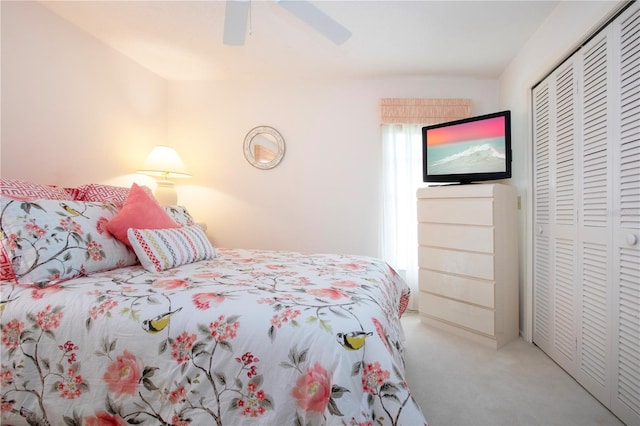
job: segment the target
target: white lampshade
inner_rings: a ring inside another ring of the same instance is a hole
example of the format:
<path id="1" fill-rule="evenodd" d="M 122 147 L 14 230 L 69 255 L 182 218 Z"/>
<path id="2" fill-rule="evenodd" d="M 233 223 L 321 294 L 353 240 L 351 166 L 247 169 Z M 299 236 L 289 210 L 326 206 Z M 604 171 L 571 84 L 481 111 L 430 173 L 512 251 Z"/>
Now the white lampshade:
<path id="1" fill-rule="evenodd" d="M 144 161 L 142 169 L 137 172 L 158 178 L 157 187 L 153 195 L 161 205 L 173 205 L 177 204 L 177 195 L 174 183 L 168 178 L 187 178 L 192 176 L 187 171 L 185 166 L 177 153 L 173 148 L 165 146 L 155 146 L 151 152 Z"/>
<path id="2" fill-rule="evenodd" d="M 187 171 L 184 164 L 175 150 L 171 147 L 158 145 L 154 147 L 143 163 L 143 168 L 137 172 L 164 179 L 171 178 L 187 178 L 192 176 Z"/>

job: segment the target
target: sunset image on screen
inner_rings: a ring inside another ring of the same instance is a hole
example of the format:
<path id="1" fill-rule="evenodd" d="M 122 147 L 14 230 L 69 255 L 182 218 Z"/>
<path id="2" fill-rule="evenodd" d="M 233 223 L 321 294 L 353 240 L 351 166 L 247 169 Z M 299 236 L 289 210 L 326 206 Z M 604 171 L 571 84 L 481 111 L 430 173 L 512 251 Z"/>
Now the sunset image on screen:
<path id="1" fill-rule="evenodd" d="M 427 130 L 427 145 L 428 155 L 427 167 L 430 174 L 482 173 L 505 171 L 505 117 L 496 117 L 488 119 L 431 129 Z"/>

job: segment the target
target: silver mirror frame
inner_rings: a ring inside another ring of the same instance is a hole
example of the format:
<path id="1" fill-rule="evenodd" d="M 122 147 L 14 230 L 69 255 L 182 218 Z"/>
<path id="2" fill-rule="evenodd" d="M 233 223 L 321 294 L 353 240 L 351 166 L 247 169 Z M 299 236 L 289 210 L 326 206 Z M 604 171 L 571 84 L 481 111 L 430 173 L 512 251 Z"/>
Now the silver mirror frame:
<path id="1" fill-rule="evenodd" d="M 275 167 L 280 163 L 284 156 L 285 150 L 285 144 L 282 135 L 274 128 L 267 126 L 258 126 L 248 132 L 244 140 L 244 155 L 248 162 L 253 166 L 260 169 L 271 169 Z M 270 136 L 274 139 L 277 146 L 277 151 L 275 156 L 270 162 L 262 162 L 257 160 L 252 150 L 252 142 L 255 137 L 261 135 L 266 135 Z"/>

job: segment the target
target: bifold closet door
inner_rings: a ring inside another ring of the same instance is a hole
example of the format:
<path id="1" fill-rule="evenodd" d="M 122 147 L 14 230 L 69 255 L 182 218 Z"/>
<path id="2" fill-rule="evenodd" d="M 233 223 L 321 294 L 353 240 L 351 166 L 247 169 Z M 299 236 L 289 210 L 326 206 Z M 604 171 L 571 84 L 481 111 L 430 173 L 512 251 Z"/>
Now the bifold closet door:
<path id="1" fill-rule="evenodd" d="M 634 2 L 533 89 L 534 156 L 533 160 L 534 224 L 533 254 L 534 342 L 627 425 L 640 425 L 640 3 Z"/>
<path id="2" fill-rule="evenodd" d="M 575 151 L 578 144 L 576 138 L 577 62 L 573 59 L 565 62 L 533 91 L 534 108 L 534 279 L 534 341 L 571 375 L 576 373 L 576 344 L 577 253 L 576 236 L 577 231 L 576 198 L 576 158 Z"/>
<path id="3" fill-rule="evenodd" d="M 580 199 L 577 215 L 580 225 L 576 237 L 578 252 L 577 301 L 577 380 L 596 397 L 608 406 L 612 383 L 608 370 L 613 358 L 612 337 L 615 331 L 613 321 L 614 302 L 612 253 L 613 233 L 613 154 L 616 143 L 614 136 L 616 125 L 614 104 L 617 94 L 614 78 L 615 72 L 613 26 L 609 26 L 594 37 L 578 52 L 581 73 L 579 105 L 581 129 L 580 143 L 577 150 L 579 183 L 576 189 Z"/>
<path id="4" fill-rule="evenodd" d="M 626 10 L 614 23 L 614 37 L 619 40 L 620 48 L 616 78 L 620 88 L 616 109 L 618 113 L 618 129 L 613 138 L 619 142 L 614 151 L 614 162 L 617 166 L 614 171 L 614 247 L 613 255 L 614 275 L 614 298 L 617 302 L 614 314 L 614 346 L 613 385 L 611 410 L 629 425 L 635 424 L 640 425 L 640 5 L 637 1 L 633 7 Z"/>

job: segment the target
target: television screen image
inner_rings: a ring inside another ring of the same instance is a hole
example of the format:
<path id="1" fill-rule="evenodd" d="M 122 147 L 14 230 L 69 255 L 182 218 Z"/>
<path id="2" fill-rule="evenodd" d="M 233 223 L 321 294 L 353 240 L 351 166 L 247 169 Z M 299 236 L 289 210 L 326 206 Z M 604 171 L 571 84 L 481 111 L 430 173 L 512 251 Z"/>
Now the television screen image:
<path id="1" fill-rule="evenodd" d="M 509 110 L 497 113 L 423 127 L 424 182 L 453 182 L 466 183 L 478 181 L 511 178 L 511 168 L 510 115 Z"/>

